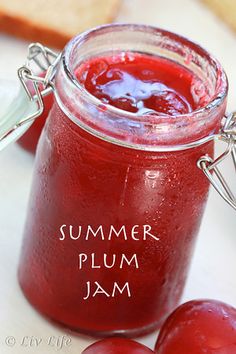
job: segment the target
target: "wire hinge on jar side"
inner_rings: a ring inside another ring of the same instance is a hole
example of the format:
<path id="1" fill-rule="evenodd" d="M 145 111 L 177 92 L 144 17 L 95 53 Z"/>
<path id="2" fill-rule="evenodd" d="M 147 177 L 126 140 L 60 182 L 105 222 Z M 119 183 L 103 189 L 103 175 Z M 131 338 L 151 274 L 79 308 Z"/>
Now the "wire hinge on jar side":
<path id="1" fill-rule="evenodd" d="M 18 76 L 26 94 L 29 99 L 29 103 L 35 102 L 35 109 L 29 109 L 30 113 L 26 114 L 25 118 L 18 117 L 12 126 L 8 128 L 4 132 L 0 132 L 0 150 L 9 144 L 8 143 L 17 139 L 17 132 L 23 127 L 27 128 L 35 119 L 41 115 L 44 109 L 44 103 L 42 98 L 54 90 L 53 80 L 56 72 L 56 67 L 62 54 L 57 54 L 48 48 L 38 43 L 33 43 L 29 46 L 28 51 L 27 60 L 24 66 L 18 69 Z"/>
<path id="2" fill-rule="evenodd" d="M 21 125 L 35 119 L 36 118 L 41 115 L 44 109 L 44 104 L 42 98 L 47 95 L 54 90 L 54 85 L 53 80 L 56 72 L 56 68 L 61 56 L 57 54 L 50 49 L 44 46 L 39 43 L 32 43 L 28 49 L 28 53 L 27 60 L 25 65 L 18 69 L 18 76 L 27 95 L 31 101 L 37 101 L 38 105 L 38 110 L 31 115 L 23 119 L 19 124 Z M 45 76 L 37 76 L 34 72 L 34 66 L 36 71 L 40 70 L 40 74 L 45 72 Z M 31 82 L 33 87 L 29 91 L 29 82 Z M 40 85 L 43 87 L 40 89 Z"/>
<path id="3" fill-rule="evenodd" d="M 227 143 L 227 150 L 218 157 L 214 160 L 214 159 L 207 155 L 200 158 L 197 163 L 198 167 L 202 170 L 212 185 L 215 189 L 228 204 L 236 210 L 236 198 L 234 194 L 220 171 L 219 166 L 228 156 L 232 156 L 234 167 L 236 171 L 236 111 L 227 116 L 229 117 L 224 118 L 224 123 L 220 133 L 217 137 L 218 139 L 223 141 Z"/>

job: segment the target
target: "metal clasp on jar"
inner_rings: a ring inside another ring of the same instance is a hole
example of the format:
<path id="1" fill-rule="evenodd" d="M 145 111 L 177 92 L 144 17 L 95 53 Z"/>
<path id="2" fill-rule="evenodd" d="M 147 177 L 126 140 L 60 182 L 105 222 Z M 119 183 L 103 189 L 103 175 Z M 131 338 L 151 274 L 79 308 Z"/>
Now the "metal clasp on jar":
<path id="1" fill-rule="evenodd" d="M 32 101 L 36 103 L 35 109 L 23 118 L 20 117 L 16 119 L 10 128 L 0 134 L 0 150 L 5 147 L 8 143 L 5 143 L 6 139 L 9 142 L 14 141 L 21 127 L 26 127 L 38 117 L 41 115 L 44 109 L 44 103 L 42 98 L 54 90 L 53 79 L 55 75 L 57 63 L 60 61 L 60 55 L 58 55 L 48 48 L 38 43 L 34 43 L 29 46 L 27 60 L 25 65 L 18 69 L 18 76 L 29 99 L 29 105 Z M 45 71 L 45 76 L 38 76 L 38 73 L 41 73 Z M 31 85 L 29 90 L 29 84 Z"/>
<path id="2" fill-rule="evenodd" d="M 214 159 L 207 155 L 200 158 L 197 163 L 198 167 L 202 170 L 212 185 L 215 189 L 228 204 L 236 210 L 236 198 L 235 196 L 219 169 L 219 165 L 229 156 L 232 156 L 234 167 L 236 172 L 236 111 L 224 119 L 223 126 L 220 133 L 217 138 L 227 143 L 226 151 L 214 160 Z"/>
<path id="3" fill-rule="evenodd" d="M 28 53 L 27 60 L 25 65 L 18 69 L 18 76 L 30 100 L 37 101 L 38 105 L 38 109 L 35 113 L 21 121 L 21 124 L 23 124 L 38 117 L 43 111 L 44 107 L 42 97 L 47 95 L 54 89 L 54 85 L 53 80 L 56 72 L 56 68 L 61 56 L 62 55 L 58 55 L 50 49 L 44 46 L 39 43 L 32 43 L 28 49 Z M 44 76 L 38 76 L 34 74 L 34 70 L 42 72 L 46 72 Z M 33 92 L 30 91 L 27 84 L 28 82 L 32 82 L 33 88 Z M 42 85 L 42 89 L 39 88 L 40 83 Z"/>

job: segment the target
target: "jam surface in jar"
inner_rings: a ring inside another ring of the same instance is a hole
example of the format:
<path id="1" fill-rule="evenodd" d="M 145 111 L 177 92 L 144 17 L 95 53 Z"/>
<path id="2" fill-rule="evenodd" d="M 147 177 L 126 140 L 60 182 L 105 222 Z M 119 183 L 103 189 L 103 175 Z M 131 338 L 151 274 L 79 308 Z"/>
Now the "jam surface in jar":
<path id="1" fill-rule="evenodd" d="M 77 78 L 84 88 L 104 103 L 138 115 L 155 114 L 175 116 L 181 114 L 187 114 L 207 103 L 209 99 L 207 93 L 207 89 L 199 79 L 190 71 L 172 61 L 159 57 L 155 57 L 142 54 L 125 52 L 120 54 L 101 57 L 89 60 L 80 66 L 76 73 Z M 199 98 L 199 93 L 200 87 L 203 91 Z"/>
<path id="2" fill-rule="evenodd" d="M 27 298 L 43 314 L 75 330 L 95 335 L 117 333 L 132 335 L 142 334 L 157 328 L 178 303 L 183 290 L 196 238 L 207 198 L 209 185 L 207 180 L 195 164 L 201 155 L 213 153 L 213 142 L 189 150 L 166 152 L 145 151 L 117 145 L 92 135 L 70 120 L 55 101 L 40 139 L 37 154 L 35 171 L 19 272 L 20 284 Z M 193 73 L 170 60 L 137 53 L 122 53 L 113 55 L 101 56 L 82 63 L 76 71 L 76 77 L 88 92 L 104 103 L 138 115 L 157 114 L 174 116 L 191 112 L 202 106 L 209 100 L 207 89 Z M 85 239 L 88 226 L 95 230 L 102 226 L 104 238 L 99 231 L 96 236 Z M 110 227 L 120 230 L 124 225 L 127 238 L 121 233 L 109 240 Z M 121 260 L 123 253 L 132 263 L 121 268 Z M 145 240 L 142 231 L 145 226 L 155 238 L 149 235 Z M 77 240 L 72 240 L 69 234 L 78 235 L 80 225 L 83 230 Z M 134 227 L 141 233 L 134 238 L 130 237 Z M 106 258 L 111 268 L 104 266 L 104 254 Z M 116 282 L 123 291 L 114 291 Z M 59 239 L 62 225 L 64 240 Z M 128 281 L 130 293 L 124 287 Z M 82 109 L 77 118 L 84 117 Z M 98 284 L 105 292 L 97 289 Z"/>

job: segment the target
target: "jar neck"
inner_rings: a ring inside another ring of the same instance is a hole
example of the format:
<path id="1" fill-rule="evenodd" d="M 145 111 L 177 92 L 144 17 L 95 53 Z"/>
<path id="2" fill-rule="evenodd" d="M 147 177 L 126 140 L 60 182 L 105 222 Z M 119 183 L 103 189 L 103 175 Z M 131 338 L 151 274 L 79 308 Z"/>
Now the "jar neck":
<path id="1" fill-rule="evenodd" d="M 221 120 L 225 113 L 226 101 L 228 87 L 225 73 L 219 63 L 202 48 L 184 38 L 166 31 L 147 26 L 137 25 L 110 25 L 97 28 L 80 35 L 71 40 L 63 52 L 55 80 L 56 98 L 61 109 L 74 123 L 91 134 L 112 143 L 136 149 L 153 151 L 166 150 L 181 150 L 187 145 L 192 146 L 197 141 L 202 141 L 206 138 L 215 134 L 219 131 Z M 206 106 L 187 114 L 173 116 L 163 115 L 140 115 L 124 111 L 108 105 L 106 106 L 86 90 L 77 79 L 75 73 L 81 63 L 92 58 L 110 53 L 125 52 L 123 51 L 135 52 L 165 58 L 179 64 L 197 75 L 208 87 L 210 94 L 210 99 Z"/>

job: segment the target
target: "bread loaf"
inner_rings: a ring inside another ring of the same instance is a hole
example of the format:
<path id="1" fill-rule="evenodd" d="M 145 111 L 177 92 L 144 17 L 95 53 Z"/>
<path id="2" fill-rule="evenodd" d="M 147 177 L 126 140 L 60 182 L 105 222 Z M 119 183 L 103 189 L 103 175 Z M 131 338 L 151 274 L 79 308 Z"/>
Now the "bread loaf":
<path id="1" fill-rule="evenodd" d="M 24 38 L 31 41 L 39 41 L 46 45 L 61 49 L 71 38 L 80 32 L 95 26 L 112 21 L 116 14 L 118 5 L 120 0 L 0 0 L 0 30 L 16 36 Z"/>
<path id="2" fill-rule="evenodd" d="M 203 2 L 207 4 L 211 8 L 215 11 L 216 14 L 226 22 L 236 31 L 236 0 L 203 0 Z"/>

